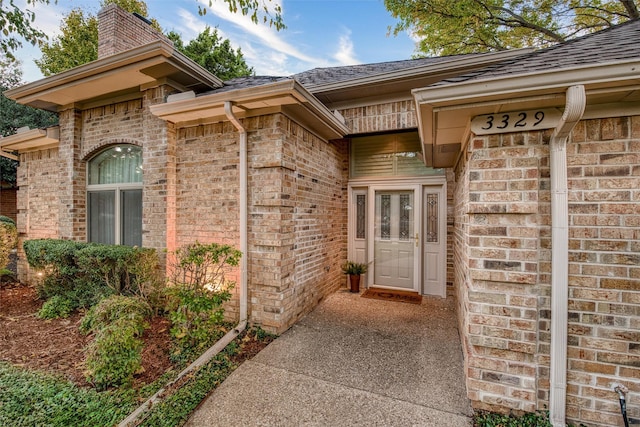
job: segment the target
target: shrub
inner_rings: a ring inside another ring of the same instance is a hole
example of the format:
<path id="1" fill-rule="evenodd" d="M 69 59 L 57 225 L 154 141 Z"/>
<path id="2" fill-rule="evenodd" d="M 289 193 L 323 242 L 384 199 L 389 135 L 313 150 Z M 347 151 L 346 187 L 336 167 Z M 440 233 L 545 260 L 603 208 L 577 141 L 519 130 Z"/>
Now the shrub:
<path id="1" fill-rule="evenodd" d="M 14 220 L 13 219 L 6 216 L 0 215 L 0 222 L 8 223 L 13 225 L 15 226 L 16 224 Z"/>
<path id="2" fill-rule="evenodd" d="M 25 252 L 29 265 L 44 274 L 43 279 L 36 285 L 41 298 L 47 299 L 57 295 L 71 301 L 74 309 L 91 307 L 104 298 L 114 294 L 133 295 L 140 296 L 151 301 L 159 300 L 161 283 L 158 273 L 158 260 L 154 249 L 87 243 L 54 239 L 27 240 L 24 244 Z"/>
<path id="3" fill-rule="evenodd" d="M 42 307 L 37 314 L 38 317 L 44 319 L 48 319 L 64 317 L 68 317 L 74 310 L 73 301 L 59 295 L 55 295 L 44 303 Z"/>
<path id="4" fill-rule="evenodd" d="M 141 335 L 146 327 L 146 320 L 151 317 L 152 313 L 150 306 L 141 298 L 114 295 L 103 300 L 98 304 L 90 309 L 82 320 L 81 329 L 84 333 L 96 332 L 118 321 L 129 321 L 135 328 L 138 335 Z"/>
<path id="5" fill-rule="evenodd" d="M 9 264 L 9 257 L 11 250 L 15 248 L 17 243 L 17 229 L 15 223 L 9 218 L 0 216 L 0 270 L 4 269 Z M 1 218 L 5 218 L 10 221 L 2 220 Z"/>
<path id="6" fill-rule="evenodd" d="M 134 375 L 141 367 L 143 342 L 140 337 L 148 325 L 145 320 L 153 313 L 148 304 L 140 298 L 114 295 L 103 300 L 99 304 L 89 311 L 82 323 L 81 328 L 86 332 L 90 331 L 95 332 L 95 338 L 88 347 L 86 357 L 87 379 L 95 384 L 98 389 L 105 389 L 112 386 L 130 385 Z"/>
<path id="7" fill-rule="evenodd" d="M 241 255 L 239 251 L 230 246 L 213 243 L 207 245 L 196 242 L 179 249 L 172 254 L 173 263 L 171 270 L 170 285 L 168 289 L 170 318 L 172 323 L 171 334 L 174 341 L 174 358 L 183 359 L 202 350 L 215 341 L 223 332 L 224 309 L 222 305 L 231 298 L 230 290 L 235 283 L 225 280 L 225 272 L 229 267 L 238 265 Z"/>
<path id="8" fill-rule="evenodd" d="M 116 295 L 135 295 L 147 298 L 152 293 L 157 291 L 159 281 L 157 272 L 158 260 L 154 249 L 115 245 L 99 245 L 93 244 L 81 248 L 76 255 L 76 261 L 89 282 L 104 284 Z"/>
<path id="9" fill-rule="evenodd" d="M 93 295 L 97 290 L 87 286 L 80 274 L 80 269 L 75 260 L 75 255 L 80 248 L 86 244 L 74 241 L 51 239 L 26 240 L 23 245 L 27 261 L 31 267 L 43 274 L 42 280 L 36 285 L 40 298 L 47 299 L 57 295 L 65 298 L 73 302 L 74 308 L 90 305 L 96 299 Z"/>

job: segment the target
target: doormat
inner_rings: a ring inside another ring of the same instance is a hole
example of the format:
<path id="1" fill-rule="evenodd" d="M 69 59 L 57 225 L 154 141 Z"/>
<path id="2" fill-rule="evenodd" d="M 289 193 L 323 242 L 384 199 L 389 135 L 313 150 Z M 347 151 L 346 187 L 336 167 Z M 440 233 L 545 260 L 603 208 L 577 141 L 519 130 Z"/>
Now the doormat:
<path id="1" fill-rule="evenodd" d="M 421 304 L 422 300 L 422 296 L 416 292 L 404 291 L 400 291 L 376 288 L 369 288 L 360 296 L 367 298 L 391 301 L 410 303 L 417 304 Z"/>

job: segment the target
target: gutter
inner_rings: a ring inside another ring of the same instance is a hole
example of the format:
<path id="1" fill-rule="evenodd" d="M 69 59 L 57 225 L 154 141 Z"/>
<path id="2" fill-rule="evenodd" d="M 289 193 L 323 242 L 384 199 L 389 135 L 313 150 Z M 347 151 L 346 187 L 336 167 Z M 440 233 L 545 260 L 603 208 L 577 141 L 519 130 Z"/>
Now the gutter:
<path id="1" fill-rule="evenodd" d="M 247 226 L 248 199 L 247 160 L 247 134 L 246 130 L 232 112 L 233 103 L 227 100 L 224 105 L 227 117 L 239 132 L 240 136 L 240 249 L 243 255 L 240 261 L 241 281 L 239 296 L 240 303 L 239 312 L 239 324 L 207 350 L 196 360 L 179 373 L 177 377 L 162 388 L 119 423 L 117 427 L 130 427 L 138 425 L 139 418 L 163 400 L 167 391 L 184 377 L 203 366 L 219 353 L 245 329 L 247 324 L 248 293 L 247 262 L 248 247 Z"/>
<path id="2" fill-rule="evenodd" d="M 553 427 L 565 427 L 566 409 L 567 345 L 568 307 L 568 201 L 567 164 L 566 147 L 568 136 L 584 113 L 586 102 L 585 89 L 583 85 L 576 85 L 568 88 L 566 92 L 566 105 L 562 118 L 552 134 L 550 145 L 551 214 L 552 228 L 552 266 L 551 289 L 551 332 L 550 355 L 550 391 L 549 404 L 550 412 L 549 417 Z"/>

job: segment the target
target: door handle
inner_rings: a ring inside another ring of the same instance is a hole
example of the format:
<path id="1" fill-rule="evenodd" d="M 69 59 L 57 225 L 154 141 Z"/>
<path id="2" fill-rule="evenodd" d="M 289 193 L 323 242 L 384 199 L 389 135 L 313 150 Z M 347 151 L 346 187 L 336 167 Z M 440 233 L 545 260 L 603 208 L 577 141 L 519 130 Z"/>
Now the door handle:
<path id="1" fill-rule="evenodd" d="M 416 247 L 419 247 L 419 235 L 417 232 L 415 236 Z"/>

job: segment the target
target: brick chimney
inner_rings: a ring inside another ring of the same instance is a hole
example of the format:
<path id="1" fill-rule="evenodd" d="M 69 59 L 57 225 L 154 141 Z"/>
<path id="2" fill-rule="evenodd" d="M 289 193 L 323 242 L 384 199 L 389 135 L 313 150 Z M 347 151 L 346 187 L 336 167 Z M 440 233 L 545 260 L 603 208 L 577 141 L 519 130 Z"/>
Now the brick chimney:
<path id="1" fill-rule="evenodd" d="M 113 55 L 159 40 L 163 40 L 172 44 L 168 38 L 151 26 L 149 21 L 144 18 L 134 14 L 127 12 L 115 4 L 110 4 L 99 11 L 98 16 L 98 59 Z"/>

